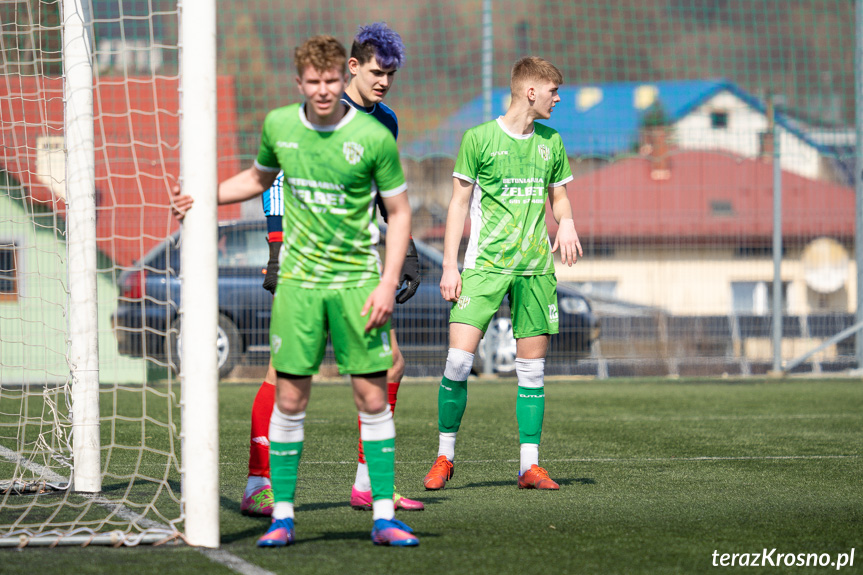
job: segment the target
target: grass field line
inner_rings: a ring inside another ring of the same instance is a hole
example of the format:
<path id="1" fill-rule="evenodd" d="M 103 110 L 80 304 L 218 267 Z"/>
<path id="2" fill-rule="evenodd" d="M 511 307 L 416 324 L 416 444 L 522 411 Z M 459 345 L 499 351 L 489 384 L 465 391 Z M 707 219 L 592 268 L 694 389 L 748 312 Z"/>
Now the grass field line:
<path id="1" fill-rule="evenodd" d="M 774 414 L 752 415 L 740 415 L 668 416 L 573 416 L 570 420 L 576 422 L 670 422 L 674 421 L 685 422 L 712 421 L 763 421 L 800 420 L 823 420 L 834 419 L 863 418 L 862 414 L 854 411 L 847 413 L 807 414 Z M 304 423 L 314 425 L 339 423 L 336 419 L 307 419 Z M 247 423 L 247 419 L 240 420 L 225 420 L 221 423 Z M 398 421 L 405 421 L 404 417 Z"/>
<path id="2" fill-rule="evenodd" d="M 147 518 L 136 513 L 121 503 L 114 501 L 102 496 L 84 496 L 98 505 L 110 511 L 118 517 L 133 524 L 139 525 L 145 528 L 173 533 L 175 529 L 169 526 Z M 198 548 L 198 551 L 212 561 L 222 565 L 242 575 L 274 575 L 272 572 L 265 570 L 221 549 L 212 549 Z M 0 445 L 0 456 L 33 472 L 43 479 L 55 484 L 69 484 L 69 479 L 38 463 L 27 460 L 15 452 Z M 130 539 L 135 540 L 134 536 Z"/>
<path id="3" fill-rule="evenodd" d="M 18 453 L 0 445 L 0 456 L 9 461 L 17 464 L 33 472 L 40 477 L 52 484 L 61 484 L 69 482 L 68 478 L 61 476 L 49 468 L 36 462 L 30 461 L 23 457 Z"/>
<path id="4" fill-rule="evenodd" d="M 250 563 L 223 549 L 211 549 L 197 548 L 201 553 L 213 562 L 218 563 L 242 575 L 276 575 L 272 572 Z"/>
<path id="5" fill-rule="evenodd" d="M 761 415 L 716 415 L 694 416 L 576 416 L 570 419 L 574 421 L 591 421 L 638 422 L 642 421 L 651 422 L 667 422 L 672 421 L 687 422 L 710 421 L 734 421 L 787 420 L 805 420 L 859 418 L 863 417 L 860 413 L 847 413 L 843 414 L 783 414 L 773 415 L 769 414 Z"/>
<path id="6" fill-rule="evenodd" d="M 781 460 L 818 460 L 841 459 L 858 459 L 862 456 L 858 454 L 836 455 L 806 455 L 720 456 L 670 457 L 650 457 L 614 458 L 610 457 L 560 458 L 542 459 L 542 463 L 618 463 L 683 462 L 716 461 L 758 461 Z M 469 460 L 457 459 L 456 464 L 518 463 L 519 459 L 473 459 Z M 307 465 L 355 465 L 357 460 L 343 461 L 310 461 L 304 460 L 300 463 Z M 395 461 L 399 465 L 429 465 L 430 461 Z M 221 465 L 235 465 L 227 462 Z"/>
<path id="7" fill-rule="evenodd" d="M 110 511 L 122 519 L 149 529 L 155 529 L 171 533 L 176 530 L 168 526 L 146 518 L 129 509 L 122 504 L 98 495 L 82 495 L 89 500 Z M 62 476 L 44 465 L 25 459 L 17 453 L 0 445 L 0 456 L 33 472 L 39 477 L 47 481 L 51 484 L 69 484 L 69 478 Z"/>

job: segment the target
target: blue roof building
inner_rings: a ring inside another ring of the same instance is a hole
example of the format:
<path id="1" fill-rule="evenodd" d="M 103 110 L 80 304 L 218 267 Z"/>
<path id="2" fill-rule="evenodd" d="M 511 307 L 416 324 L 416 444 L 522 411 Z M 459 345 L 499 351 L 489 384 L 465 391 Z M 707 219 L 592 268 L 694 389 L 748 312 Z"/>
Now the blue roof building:
<path id="1" fill-rule="evenodd" d="M 727 80 L 714 80 L 674 81 L 646 83 L 614 83 L 583 85 L 562 85 L 558 91 L 561 99 L 548 121 L 541 122 L 557 130 L 561 135 L 569 155 L 586 155 L 609 156 L 630 150 L 635 142 L 643 114 L 656 100 L 660 101 L 667 116 L 672 122 L 685 115 L 701 103 L 722 90 L 731 90 L 760 107 L 757 101 Z M 484 98 L 480 95 L 457 111 L 425 139 L 414 141 L 403 150 L 406 155 L 417 157 L 432 155 L 456 155 L 464 131 L 483 122 Z M 494 89 L 492 95 L 492 119 L 504 114 L 509 105 L 510 91 L 508 87 Z"/>
<path id="2" fill-rule="evenodd" d="M 570 157 L 608 157 L 635 152 L 644 115 L 656 103 L 660 104 L 670 125 L 674 126 L 679 147 L 690 149 L 720 149 L 745 157 L 755 157 L 761 153 L 761 136 L 768 128 L 767 110 L 763 102 L 726 79 L 630 82 L 581 85 L 562 85 L 559 90 L 561 99 L 549 120 L 541 122 L 559 131 Z M 828 145 L 811 136 L 801 123 L 781 112 L 775 115 L 782 134 L 783 167 L 810 178 L 824 178 L 821 158 L 826 157 L 835 164 L 841 155 L 836 147 Z M 418 159 L 429 156 L 456 156 L 463 132 L 483 122 L 484 98 L 480 95 L 465 105 L 424 138 L 409 142 L 402 150 L 406 156 Z M 492 119 L 504 114 L 509 105 L 510 89 L 501 87 L 492 91 Z"/>

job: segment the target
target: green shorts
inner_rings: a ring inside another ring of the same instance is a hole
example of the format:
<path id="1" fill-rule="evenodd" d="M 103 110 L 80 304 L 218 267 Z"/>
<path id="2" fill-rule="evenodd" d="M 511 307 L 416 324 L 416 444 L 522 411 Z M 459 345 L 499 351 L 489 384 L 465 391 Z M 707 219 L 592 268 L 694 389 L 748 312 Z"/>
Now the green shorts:
<path id="1" fill-rule="evenodd" d="M 336 361 L 341 374 L 369 374 L 388 370 L 393 365 L 392 350 L 389 340 L 390 323 L 366 333 L 364 329 L 369 317 L 360 315 L 368 297 L 376 285 L 336 290 L 322 289 L 309 289 L 280 285 L 274 298 L 270 328 L 270 347 L 272 364 L 277 371 L 300 376 L 312 375 L 317 372 L 325 353 L 327 336 L 331 335 Z"/>
<path id="2" fill-rule="evenodd" d="M 556 284 L 556 276 L 552 274 L 532 276 L 509 275 L 468 269 L 462 272 L 462 290 L 458 301 L 453 304 L 450 316 L 450 323 L 462 323 L 474 326 L 483 332 L 487 330 L 491 320 L 498 311 L 505 295 L 509 296 L 514 335 L 517 339 L 547 334 L 557 334 L 559 330 Z"/>

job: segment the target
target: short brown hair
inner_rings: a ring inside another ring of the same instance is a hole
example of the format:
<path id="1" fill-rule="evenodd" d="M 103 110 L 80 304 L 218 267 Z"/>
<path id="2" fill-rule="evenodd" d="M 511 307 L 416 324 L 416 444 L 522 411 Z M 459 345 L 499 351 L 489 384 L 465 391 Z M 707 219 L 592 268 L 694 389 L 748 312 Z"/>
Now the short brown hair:
<path id="1" fill-rule="evenodd" d="M 563 77 L 559 69 L 549 62 L 539 57 L 529 56 L 522 58 L 515 62 L 512 69 L 511 76 L 511 91 L 514 96 L 517 92 L 521 90 L 525 83 L 533 81 L 551 82 L 560 85 L 563 81 Z"/>
<path id="2" fill-rule="evenodd" d="M 295 63 L 297 74 L 301 76 L 306 67 L 311 66 L 318 72 L 322 72 L 337 68 L 341 73 L 345 73 L 347 57 L 346 49 L 336 38 L 326 35 L 319 35 L 309 39 L 295 50 Z"/>

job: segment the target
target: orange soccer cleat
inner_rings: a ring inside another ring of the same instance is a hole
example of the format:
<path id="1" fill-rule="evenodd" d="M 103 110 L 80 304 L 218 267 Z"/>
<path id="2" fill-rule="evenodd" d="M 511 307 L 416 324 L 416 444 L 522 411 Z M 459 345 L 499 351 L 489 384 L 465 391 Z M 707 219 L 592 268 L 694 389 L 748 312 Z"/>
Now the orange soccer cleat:
<path id="1" fill-rule="evenodd" d="M 427 490 L 438 490 L 443 488 L 448 480 L 452 479 L 453 473 L 453 463 L 449 461 L 445 455 L 440 455 L 436 460 L 429 472 L 425 477 L 423 481 L 424 485 Z"/>
<path id="2" fill-rule="evenodd" d="M 559 490 L 559 484 L 552 480 L 545 469 L 534 464 L 524 474 L 520 474 L 518 478 L 518 488 L 523 489 Z"/>

